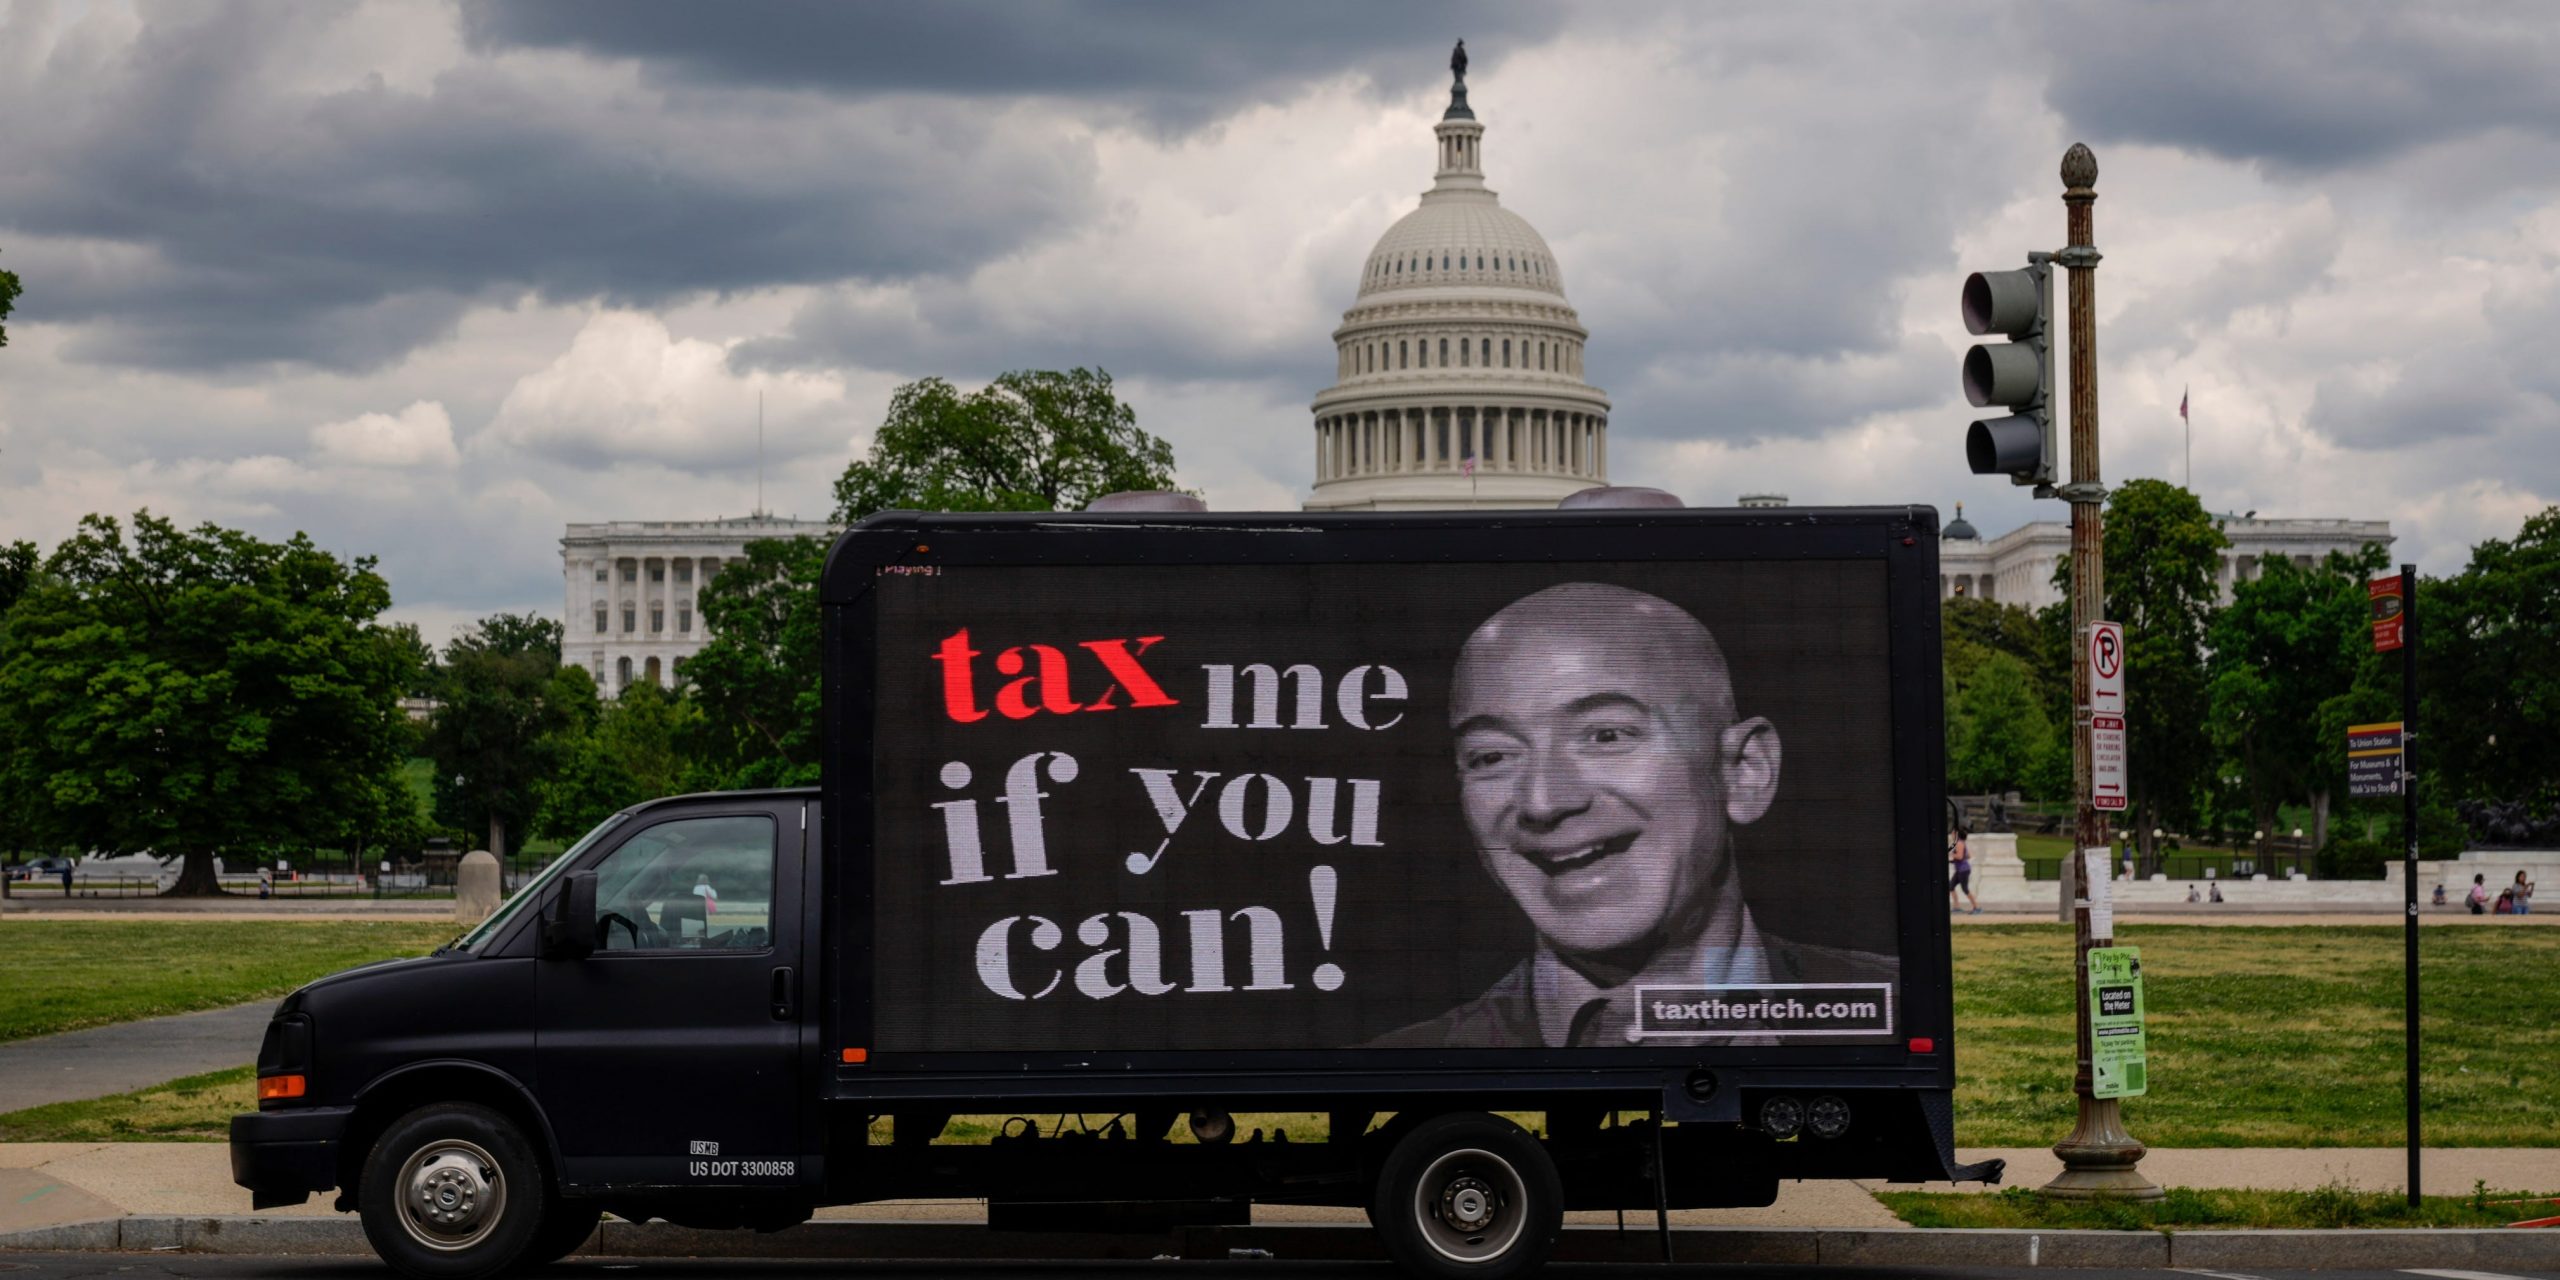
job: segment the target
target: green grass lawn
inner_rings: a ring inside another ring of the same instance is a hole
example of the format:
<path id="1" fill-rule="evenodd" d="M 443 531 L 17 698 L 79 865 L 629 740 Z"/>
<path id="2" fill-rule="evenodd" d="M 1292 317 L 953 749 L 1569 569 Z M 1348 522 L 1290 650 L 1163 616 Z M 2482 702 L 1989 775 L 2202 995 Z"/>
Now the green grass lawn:
<path id="1" fill-rule="evenodd" d="M 1884 1191 L 1876 1197 L 1909 1225 L 1932 1228 L 2015 1228 L 2136 1230 L 2504 1227 L 2511 1222 L 2549 1216 L 2560 1211 L 2544 1193 L 2536 1195 L 2480 1189 L 2465 1197 L 2425 1196 L 2414 1209 L 2401 1193 L 2365 1192 L 2337 1185 L 2306 1191 L 2170 1188 L 2161 1202 L 2055 1200 L 2018 1186 L 1993 1194 Z"/>
<path id="2" fill-rule="evenodd" d="M 129 1093 L 100 1099 L 55 1103 L 0 1115 L 0 1142 L 104 1142 L 227 1141 L 230 1116 L 256 1109 L 254 1067 L 243 1066 L 189 1077 Z"/>
<path id="3" fill-rule="evenodd" d="M 2397 926 L 2265 927 L 2128 925 L 2120 941 L 2143 948 L 2151 1092 L 2123 1105 L 2135 1136 L 2159 1146 L 2393 1146 L 2403 1139 L 2401 931 Z M 2425 1141 L 2432 1146 L 2560 1146 L 2560 951 L 2560 929 L 2431 929 L 2422 942 Z M 1965 1146 L 2044 1146 L 2067 1132 L 2072 1115 L 2070 931 L 2058 924 L 1976 926 L 1956 931 L 1958 1143 Z"/>
<path id="4" fill-rule="evenodd" d="M 52 921 L 19 919 L 0 927 L 0 1041 L 278 997 L 314 978 L 375 959 L 424 953 L 458 933 L 450 922 L 390 921 Z"/>

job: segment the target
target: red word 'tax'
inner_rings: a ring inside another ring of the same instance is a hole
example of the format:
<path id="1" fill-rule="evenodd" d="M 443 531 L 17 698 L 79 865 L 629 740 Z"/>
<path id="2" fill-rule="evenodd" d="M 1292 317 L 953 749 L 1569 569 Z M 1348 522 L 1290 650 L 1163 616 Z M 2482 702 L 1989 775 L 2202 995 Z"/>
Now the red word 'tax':
<path id="1" fill-rule="evenodd" d="M 993 711 L 1005 718 L 1019 720 L 1041 713 L 1062 714 L 1120 709 L 1112 698 L 1125 691 L 1130 708 L 1170 707 L 1178 704 L 1139 663 L 1138 658 L 1163 636 L 1086 640 L 1077 646 L 1091 653 L 1111 679 L 1098 696 L 1080 703 L 1072 694 L 1068 658 L 1060 648 L 1042 644 L 1008 647 L 997 654 L 993 665 L 998 676 L 1016 676 L 996 689 Z M 932 657 L 940 664 L 946 713 L 958 723 L 973 723 L 991 714 L 977 703 L 973 660 L 983 655 L 970 646 L 966 628 L 947 636 Z"/>

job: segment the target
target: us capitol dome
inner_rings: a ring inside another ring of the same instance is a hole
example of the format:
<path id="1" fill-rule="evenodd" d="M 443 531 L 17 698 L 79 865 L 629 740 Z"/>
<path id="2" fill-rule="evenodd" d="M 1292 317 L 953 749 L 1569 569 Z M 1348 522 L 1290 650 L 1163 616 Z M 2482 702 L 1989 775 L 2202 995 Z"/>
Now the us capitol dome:
<path id="1" fill-rule="evenodd" d="M 1356 300 L 1334 332 L 1338 380 L 1313 400 L 1317 475 L 1307 510 L 1550 507 L 1577 490 L 1606 483 L 1608 397 L 1582 379 L 1586 331 L 1566 298 L 1557 262 L 1541 235 L 1485 185 L 1481 146 L 1485 129 L 1468 106 L 1463 41 L 1451 59 L 1454 78 L 1449 106 L 1435 127 L 1438 172 L 1418 207 L 1386 230 L 1364 262 Z"/>

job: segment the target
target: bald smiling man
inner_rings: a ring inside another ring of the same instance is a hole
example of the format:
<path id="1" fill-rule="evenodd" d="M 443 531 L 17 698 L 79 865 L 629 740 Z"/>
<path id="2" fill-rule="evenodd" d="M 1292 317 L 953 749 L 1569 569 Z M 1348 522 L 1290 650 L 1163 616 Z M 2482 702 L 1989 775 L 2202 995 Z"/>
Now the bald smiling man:
<path id="1" fill-rule="evenodd" d="M 1538 935 L 1535 952 L 1471 1002 L 1375 1041 L 1382 1047 L 1557 1047 L 1625 1044 L 1636 1040 L 1638 988 L 1894 981 L 1898 964 L 1889 956 L 1793 943 L 1760 931 L 1744 898 L 1733 833 L 1763 817 L 1777 794 L 1783 757 L 1778 730 L 1764 718 L 1739 719 L 1730 673 L 1712 634 L 1689 613 L 1656 596 L 1612 585 L 1577 582 L 1540 591 L 1506 606 L 1472 633 L 1459 658 L 1450 706 L 1463 813 L 1482 863 L 1528 916 Z M 1645 1042 L 1764 1041 L 1765 1025 L 1727 1022 L 1697 1036 L 1647 1034 Z"/>

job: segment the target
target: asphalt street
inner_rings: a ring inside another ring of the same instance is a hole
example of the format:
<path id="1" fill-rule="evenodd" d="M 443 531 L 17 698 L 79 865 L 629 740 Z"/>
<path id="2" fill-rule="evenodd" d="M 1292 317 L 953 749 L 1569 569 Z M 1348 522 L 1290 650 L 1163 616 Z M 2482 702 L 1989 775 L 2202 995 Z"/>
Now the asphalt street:
<path id="1" fill-rule="evenodd" d="M 1311 1280 L 1344 1276 L 1388 1280 L 1401 1274 L 1385 1264 L 1283 1262 L 1270 1260 L 1067 1263 L 884 1263 L 879 1262 L 595 1259 L 563 1263 L 534 1275 L 603 1280 L 647 1280 L 654 1277 L 859 1277 L 863 1280 L 1219 1280 Z M 380 1280 L 390 1272 L 372 1259 L 90 1253 L 86 1254 L 0 1254 L 0 1276 L 71 1280 L 114 1277 L 118 1280 Z M 1641 1277 L 1759 1280 L 1898 1280 L 1910 1277 L 1943 1277 L 1947 1280 L 2053 1280 L 2055 1269 L 1995 1268 L 1584 1265 L 1549 1267 L 1543 1274 L 1553 1280 L 1637 1280 Z M 2211 1280 L 2560 1280 L 2560 1271 L 2388 1270 L 2248 1271 L 2079 1269 L 2064 1272 L 2072 1280 L 2173 1280 L 2189 1276 Z"/>
<path id="2" fill-rule="evenodd" d="M 263 1000 L 221 1009 L 129 1022 L 79 1031 L 0 1043 L 0 1080 L 8 1081 L 0 1111 L 125 1093 L 189 1075 L 251 1064 L 277 1001 Z"/>

